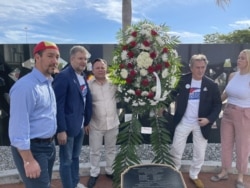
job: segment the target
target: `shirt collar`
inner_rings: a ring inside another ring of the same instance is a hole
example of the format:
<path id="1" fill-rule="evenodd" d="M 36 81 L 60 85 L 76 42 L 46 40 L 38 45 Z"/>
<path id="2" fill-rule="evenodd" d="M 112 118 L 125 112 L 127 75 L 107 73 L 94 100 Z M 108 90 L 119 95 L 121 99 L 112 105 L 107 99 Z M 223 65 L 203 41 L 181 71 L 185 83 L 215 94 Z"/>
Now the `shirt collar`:
<path id="1" fill-rule="evenodd" d="M 45 76 L 35 67 L 32 69 L 32 74 L 34 74 L 34 75 L 41 83 L 46 82 L 52 83 L 53 79 L 53 78 L 51 75 L 49 78 Z"/>

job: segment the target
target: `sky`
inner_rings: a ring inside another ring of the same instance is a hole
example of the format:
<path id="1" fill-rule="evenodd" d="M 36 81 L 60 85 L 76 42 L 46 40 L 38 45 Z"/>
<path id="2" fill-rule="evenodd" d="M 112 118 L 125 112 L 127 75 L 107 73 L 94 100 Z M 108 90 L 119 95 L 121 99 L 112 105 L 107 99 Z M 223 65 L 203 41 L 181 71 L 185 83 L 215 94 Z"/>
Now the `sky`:
<path id="1" fill-rule="evenodd" d="M 37 1 L 31 0 L 0 0 L 0 44 L 23 44 L 27 43 L 32 44 L 44 40 L 51 41 L 60 44 L 113 44 L 117 43 L 117 34 L 122 26 L 122 0 L 41 0 Z M 134 24 L 139 21 L 148 20 L 156 24 L 164 24 L 169 27 L 169 34 L 178 36 L 181 43 L 188 44 L 192 44 L 203 43 L 203 35 L 215 33 L 227 34 L 239 29 L 246 29 L 250 27 L 250 15 L 249 10 L 250 4 L 250 0 L 231 0 L 231 3 L 223 8 L 218 6 L 215 0 L 132 0 L 132 23 Z"/>

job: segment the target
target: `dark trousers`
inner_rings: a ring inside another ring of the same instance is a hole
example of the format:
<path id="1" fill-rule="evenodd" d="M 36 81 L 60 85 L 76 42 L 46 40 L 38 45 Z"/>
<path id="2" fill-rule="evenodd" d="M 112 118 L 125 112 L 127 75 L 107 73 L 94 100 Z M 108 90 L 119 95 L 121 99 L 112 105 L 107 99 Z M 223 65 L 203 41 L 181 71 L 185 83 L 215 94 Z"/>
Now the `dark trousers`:
<path id="1" fill-rule="evenodd" d="M 23 160 L 20 155 L 17 149 L 18 148 L 16 148 L 12 146 L 11 149 L 14 161 L 18 171 L 24 183 L 26 188 L 50 188 L 51 181 L 54 162 L 55 160 L 55 145 L 53 141 L 49 143 L 44 142 L 40 143 L 31 143 L 30 149 L 34 157 L 40 165 L 41 171 L 40 177 L 34 179 L 26 177 L 25 171 L 24 168 Z"/>

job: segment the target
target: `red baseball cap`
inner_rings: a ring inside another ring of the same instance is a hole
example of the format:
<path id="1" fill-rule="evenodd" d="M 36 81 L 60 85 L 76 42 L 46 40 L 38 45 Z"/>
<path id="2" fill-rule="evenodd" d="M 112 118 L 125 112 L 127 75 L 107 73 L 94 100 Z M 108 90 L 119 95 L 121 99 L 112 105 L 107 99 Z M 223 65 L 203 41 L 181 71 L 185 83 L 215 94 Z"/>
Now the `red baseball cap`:
<path id="1" fill-rule="evenodd" d="M 33 54 L 34 56 L 37 52 L 47 49 L 55 49 L 59 51 L 59 49 L 55 43 L 47 41 L 42 41 L 36 45 L 33 50 Z"/>

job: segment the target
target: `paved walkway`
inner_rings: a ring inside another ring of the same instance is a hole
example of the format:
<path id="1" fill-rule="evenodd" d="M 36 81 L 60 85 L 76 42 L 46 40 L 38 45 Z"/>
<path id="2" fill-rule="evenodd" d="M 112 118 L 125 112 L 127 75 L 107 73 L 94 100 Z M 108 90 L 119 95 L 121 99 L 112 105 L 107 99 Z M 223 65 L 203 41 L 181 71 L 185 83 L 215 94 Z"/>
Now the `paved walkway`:
<path id="1" fill-rule="evenodd" d="M 229 176 L 229 180 L 225 181 L 217 182 L 215 183 L 210 181 L 210 177 L 220 171 L 220 162 L 205 161 L 200 173 L 199 177 L 203 182 L 206 188 L 235 188 L 235 182 L 237 177 L 235 168 L 233 168 Z M 24 184 L 20 183 L 20 179 L 16 169 L 11 170 L 3 171 L 0 172 L 0 188 L 24 188 Z M 190 165 L 190 160 L 182 160 L 182 166 L 181 171 L 183 175 L 184 180 L 186 184 L 187 188 L 195 188 L 194 184 L 190 180 L 187 172 L 188 172 Z M 80 163 L 80 174 L 81 178 L 80 182 L 86 186 L 89 177 L 90 163 Z M 100 175 L 95 188 L 112 188 L 112 181 L 104 175 Z M 58 169 L 59 171 L 59 166 L 57 164 L 53 169 L 53 175 L 52 188 L 62 188 Z M 244 177 L 245 181 L 245 188 L 250 188 L 250 173 Z M 101 162 L 101 174 L 105 173 L 104 167 L 106 166 L 106 162 Z M 150 164 L 149 161 L 143 161 L 144 164 Z M 250 162 L 249 164 L 249 173 L 250 171 Z M 234 162 L 232 166 L 235 166 Z"/>
<path id="2" fill-rule="evenodd" d="M 201 174 L 200 172 L 200 178 L 203 182 L 205 186 L 205 188 L 235 188 L 235 183 L 237 176 L 238 175 L 232 174 L 229 175 L 229 180 L 215 183 L 210 181 L 210 177 L 214 174 L 210 173 L 206 173 L 202 172 Z M 113 188 L 112 185 L 112 181 L 105 176 L 106 175 L 101 175 L 98 180 L 96 186 L 93 188 Z M 24 185 L 21 183 L 16 183 L 14 184 L 10 184 L 0 185 L 0 188 L 24 188 Z M 186 184 L 187 188 L 195 188 L 194 184 L 189 180 L 188 173 L 184 172 L 186 173 L 182 173 L 183 175 L 184 180 Z M 59 179 L 54 179 L 52 183 L 52 188 L 62 188 L 61 183 Z M 245 177 L 246 184 L 245 188 L 250 188 L 250 177 L 249 175 Z M 80 182 L 86 185 L 89 177 L 87 176 L 82 176 Z"/>

